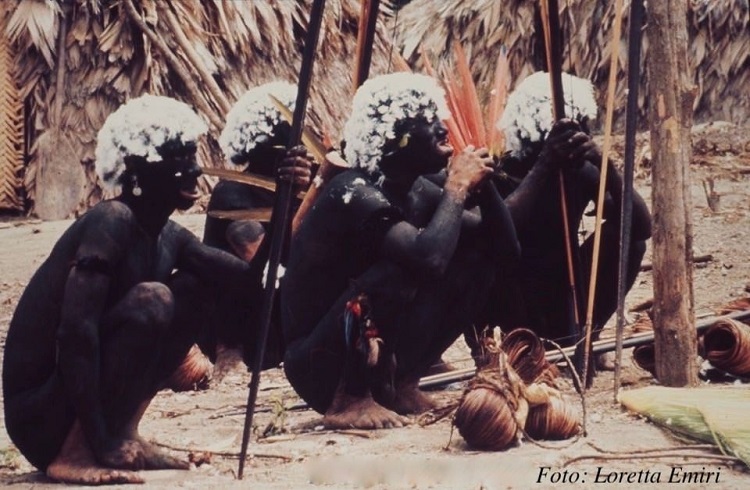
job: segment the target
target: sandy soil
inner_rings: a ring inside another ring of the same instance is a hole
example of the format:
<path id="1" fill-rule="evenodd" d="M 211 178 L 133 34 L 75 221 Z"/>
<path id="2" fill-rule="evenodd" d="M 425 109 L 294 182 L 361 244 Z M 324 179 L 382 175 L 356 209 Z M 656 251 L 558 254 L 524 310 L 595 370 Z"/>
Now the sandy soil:
<path id="1" fill-rule="evenodd" d="M 141 433 L 199 464 L 190 471 L 144 472 L 148 488 L 295 488 L 321 486 L 329 488 L 442 488 L 451 489 L 555 487 L 568 482 L 579 488 L 596 488 L 632 473 L 638 487 L 666 484 L 672 471 L 713 471 L 711 477 L 680 488 L 747 488 L 750 475 L 743 467 L 712 458 L 718 453 L 705 449 L 691 449 L 661 429 L 626 412 L 614 401 L 612 372 L 601 373 L 587 394 L 587 436 L 571 441 L 544 443 L 544 448 L 529 442 L 500 453 L 482 453 L 469 450 L 457 432 L 452 435 L 450 417 L 424 427 L 417 422 L 402 429 L 375 431 L 323 431 L 319 426 L 320 416 L 302 405 L 279 369 L 263 372 L 253 439 L 243 482 L 236 479 L 249 373 L 240 365 L 206 391 L 181 393 L 161 392 L 145 415 Z M 712 259 L 695 267 L 694 283 L 697 317 L 709 316 L 721 305 L 748 294 L 750 275 L 750 251 L 748 247 L 750 224 L 750 194 L 747 183 L 750 172 L 750 129 L 716 123 L 695 128 L 692 173 L 696 255 L 710 254 Z M 15 304 L 27 281 L 70 221 L 48 222 L 5 219 L 0 226 L 0 344 L 4 339 Z M 25 462 L 10 442 L 4 430 L 0 430 L 0 485 L 12 488 L 51 488 L 55 485 Z M 625 390 L 654 383 L 652 377 L 632 364 L 629 351 L 625 350 L 623 380 Z M 650 203 L 650 166 L 647 149 L 639 148 L 636 187 Z M 652 297 L 652 275 L 643 271 L 627 301 L 629 307 Z M 458 400 L 466 383 L 460 381 L 433 393 L 445 405 Z M 459 367 L 471 367 L 466 347 L 460 339 L 445 356 Z M 712 179 L 720 200 L 718 210 L 709 210 L 702 185 Z M 182 215 L 177 219 L 200 234 L 204 216 Z M 638 451 L 672 448 L 673 456 L 653 453 L 639 457 Z M 639 314 L 629 313 L 628 320 L 636 321 Z"/>

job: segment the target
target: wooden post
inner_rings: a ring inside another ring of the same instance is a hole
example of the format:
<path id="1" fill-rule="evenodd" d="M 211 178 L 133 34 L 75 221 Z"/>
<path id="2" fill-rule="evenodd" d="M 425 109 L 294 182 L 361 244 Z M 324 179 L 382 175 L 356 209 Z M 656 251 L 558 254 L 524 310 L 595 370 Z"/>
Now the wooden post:
<path id="1" fill-rule="evenodd" d="M 692 106 L 695 93 L 687 54 L 686 2 L 679 0 L 663 0 L 647 4 L 647 33 L 649 41 L 648 65 L 651 144 L 653 159 L 653 185 L 652 206 L 654 223 L 653 234 L 654 321 L 657 377 L 666 386 L 696 386 L 698 373 L 692 279 L 693 267 L 691 201 L 689 167 L 691 154 L 690 131 L 692 124 Z"/>

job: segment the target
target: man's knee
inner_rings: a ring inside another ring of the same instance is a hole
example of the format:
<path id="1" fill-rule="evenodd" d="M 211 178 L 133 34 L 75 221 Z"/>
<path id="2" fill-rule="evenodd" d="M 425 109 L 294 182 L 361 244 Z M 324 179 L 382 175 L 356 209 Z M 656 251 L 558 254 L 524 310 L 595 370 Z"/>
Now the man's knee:
<path id="1" fill-rule="evenodd" d="M 264 228 L 259 222 L 253 221 L 235 221 L 227 228 L 226 237 L 235 254 L 247 261 L 252 260 L 257 252 L 265 232 Z"/>
<path id="2" fill-rule="evenodd" d="M 151 327 L 167 328 L 170 325 L 174 316 L 174 307 L 175 305 L 174 296 L 170 289 L 165 284 L 157 282 L 145 282 L 137 285 L 131 290 L 130 295 L 132 299 L 133 310 L 130 312 L 134 316 L 137 323 Z"/>

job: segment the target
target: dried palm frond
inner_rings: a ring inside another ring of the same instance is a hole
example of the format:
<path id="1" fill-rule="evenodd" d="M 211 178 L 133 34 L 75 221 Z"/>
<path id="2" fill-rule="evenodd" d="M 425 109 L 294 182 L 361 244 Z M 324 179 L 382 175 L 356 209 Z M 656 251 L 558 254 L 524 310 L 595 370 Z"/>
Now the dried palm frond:
<path id="1" fill-rule="evenodd" d="M 653 386 L 619 393 L 619 402 L 630 411 L 643 415 L 653 422 L 671 431 L 688 437 L 717 445 L 722 452 L 735 456 L 750 466 L 750 426 L 747 415 L 747 408 L 750 404 L 750 390 L 740 387 L 720 387 L 676 388 Z"/>
<path id="2" fill-rule="evenodd" d="M 5 33 L 12 42 L 27 46 L 36 48 L 50 68 L 55 65 L 54 57 L 57 38 L 59 18 L 62 13 L 60 6 L 57 2 L 32 0 L 21 0 L 17 5 L 5 28 Z"/>
<path id="3" fill-rule="evenodd" d="M 24 122 L 23 101 L 20 97 L 18 88 L 12 76 L 13 62 L 13 56 L 12 47 L 7 36 L 0 34 L 0 209 L 19 211 L 23 209 L 23 203 L 20 197 L 20 192 L 23 184 L 21 178 L 24 162 Z M 0 33 L 4 32 L 9 12 L 7 5 L 0 8 Z"/>

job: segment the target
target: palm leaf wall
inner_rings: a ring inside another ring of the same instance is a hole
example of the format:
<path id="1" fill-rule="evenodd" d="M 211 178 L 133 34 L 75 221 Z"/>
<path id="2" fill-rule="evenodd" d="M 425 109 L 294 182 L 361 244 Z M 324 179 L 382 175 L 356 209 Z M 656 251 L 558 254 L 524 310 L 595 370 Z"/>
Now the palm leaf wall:
<path id="1" fill-rule="evenodd" d="M 311 0 L 170 0 L 5 0 L 2 7 L 13 11 L 0 28 L 15 49 L 14 70 L 20 101 L 27 101 L 26 125 L 30 130 L 29 162 L 24 170 L 25 190 L 30 211 L 46 219 L 64 218 L 81 212 L 103 198 L 93 171 L 95 136 L 107 116 L 127 99 L 146 93 L 170 95 L 190 104 L 209 121 L 210 136 L 199 151 L 204 166 L 222 166 L 223 158 L 216 141 L 229 107 L 248 88 L 278 78 L 293 82 L 297 80 Z M 350 107 L 352 70 L 355 55 L 359 5 L 358 0 L 328 0 L 321 34 L 307 122 L 319 133 L 326 132 L 336 141 Z M 373 56 L 372 75 L 387 71 L 389 63 L 389 32 L 379 25 Z M 212 183 L 206 179 L 206 190 Z"/>

